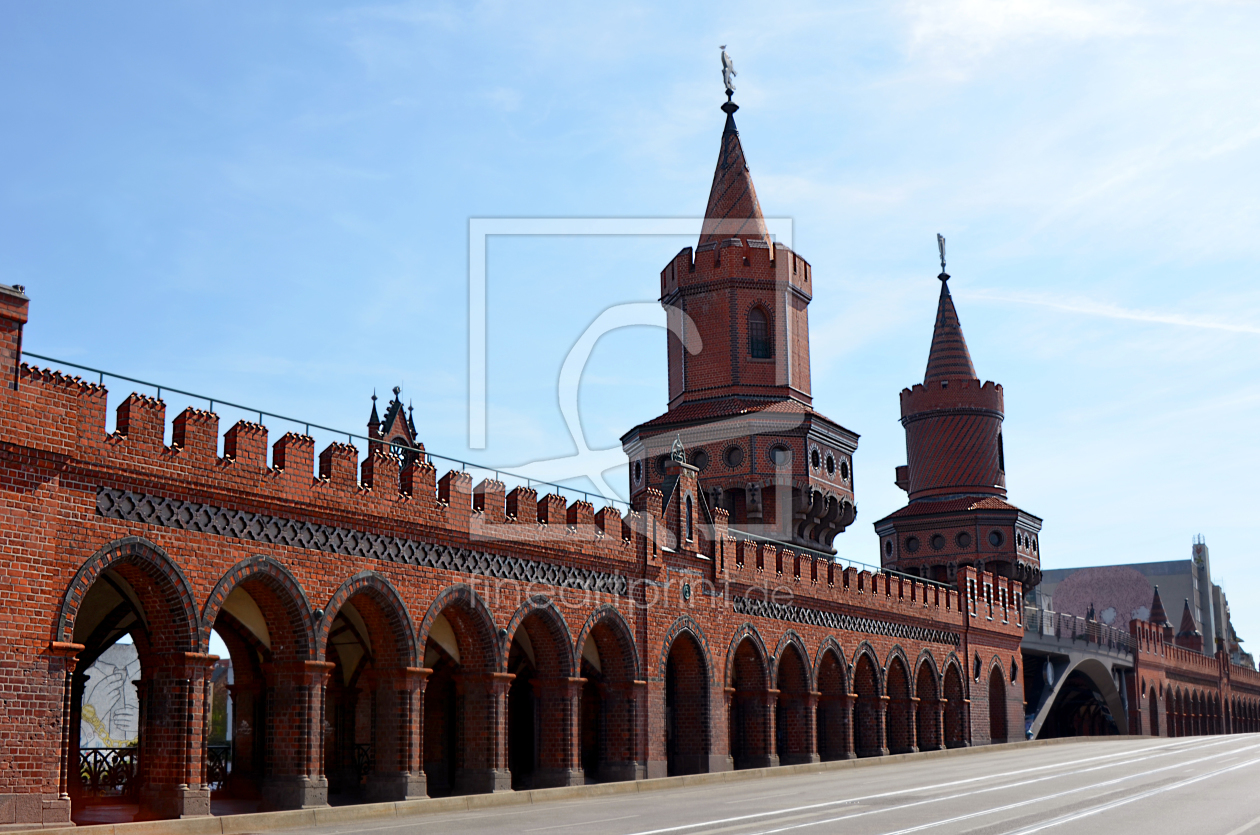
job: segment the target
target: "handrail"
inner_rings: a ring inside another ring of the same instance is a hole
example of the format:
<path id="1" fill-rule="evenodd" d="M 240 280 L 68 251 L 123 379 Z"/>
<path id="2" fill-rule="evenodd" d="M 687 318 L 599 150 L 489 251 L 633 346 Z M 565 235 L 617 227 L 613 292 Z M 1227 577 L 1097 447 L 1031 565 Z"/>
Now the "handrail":
<path id="1" fill-rule="evenodd" d="M 1105 643 L 1108 649 L 1120 649 L 1132 655 L 1136 647 L 1135 639 L 1127 632 L 1094 620 L 1090 620 L 1077 615 L 1046 610 L 1033 606 L 1026 606 L 1024 620 L 1025 631 L 1044 636 L 1051 635 L 1057 640 L 1082 640 L 1087 643 L 1092 642 L 1101 646 Z M 1047 634 L 1043 628 L 1043 623 L 1051 618 L 1053 625 L 1053 631 Z"/>
<path id="2" fill-rule="evenodd" d="M 259 424 L 264 423 L 264 416 L 305 426 L 304 434 L 309 436 L 311 428 L 346 437 L 352 446 L 354 439 L 385 445 L 393 450 L 421 455 L 431 463 L 435 460 L 458 464 L 464 472 L 470 467 L 493 474 L 496 481 L 502 481 L 501 475 L 506 475 L 525 482 L 525 486 L 532 489 L 534 485 L 552 488 L 558 496 L 562 490 L 582 495 L 589 504 L 592 495 L 605 502 L 630 508 L 629 503 L 597 492 L 593 493 L 575 488 L 515 475 L 509 471 L 433 453 L 423 449 L 334 428 L 217 398 L 147 381 L 73 362 L 42 355 L 23 350 L 23 356 L 87 371 L 98 375 L 99 384 L 103 387 L 105 378 L 117 379 L 156 389 L 157 398 L 161 400 L 162 390 L 209 402 L 209 411 L 213 412 L 215 403 L 259 415 Z"/>
<path id="3" fill-rule="evenodd" d="M 728 528 L 729 534 L 774 545 L 780 550 L 790 550 L 796 553 L 807 553 L 818 559 L 870 571 L 873 574 L 883 574 L 902 578 L 951 590 L 957 589 L 949 584 L 855 561 L 807 547 L 733 528 Z"/>

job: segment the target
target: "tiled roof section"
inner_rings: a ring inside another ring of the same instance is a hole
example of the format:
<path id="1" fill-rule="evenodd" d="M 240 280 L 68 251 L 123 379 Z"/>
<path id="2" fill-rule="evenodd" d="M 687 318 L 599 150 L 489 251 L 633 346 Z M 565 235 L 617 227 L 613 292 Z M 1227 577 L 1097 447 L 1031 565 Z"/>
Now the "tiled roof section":
<path id="1" fill-rule="evenodd" d="M 770 401 L 749 400 L 740 398 L 728 398 L 720 400 L 685 403 L 652 420 L 640 425 L 640 428 L 648 428 L 700 421 L 752 413 L 778 413 L 801 414 L 813 412 L 799 401 L 789 399 Z"/>
<path id="2" fill-rule="evenodd" d="M 978 379 L 961 328 L 957 313 L 946 280 L 942 280 L 942 285 L 934 331 L 924 382 L 928 383 L 932 381 L 947 378 L 963 378 Z"/>
<path id="3" fill-rule="evenodd" d="M 731 111 L 728 115 L 722 137 L 720 153 L 707 206 L 699 244 L 703 245 L 733 238 L 770 240 Z"/>
<path id="4" fill-rule="evenodd" d="M 976 498 L 972 496 L 948 499 L 913 502 L 907 506 L 889 515 L 888 519 L 982 510 L 1000 510 L 1019 511 L 1018 507 L 997 497 Z"/>
<path id="5" fill-rule="evenodd" d="M 1149 622 L 1161 627 L 1171 625 L 1168 620 L 1166 612 L 1159 593 L 1158 584 L 1154 588 L 1154 595 L 1150 607 Z"/>

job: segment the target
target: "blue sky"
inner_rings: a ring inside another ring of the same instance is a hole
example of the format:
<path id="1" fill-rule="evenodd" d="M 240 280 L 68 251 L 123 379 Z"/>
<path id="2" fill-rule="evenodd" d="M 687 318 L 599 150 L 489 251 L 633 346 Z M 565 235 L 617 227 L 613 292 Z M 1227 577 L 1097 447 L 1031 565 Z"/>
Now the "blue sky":
<path id="1" fill-rule="evenodd" d="M 27 349 L 361 432 L 372 394 L 402 383 L 427 447 L 452 456 L 511 466 L 576 451 L 557 404 L 557 375 L 570 346 L 606 308 L 656 299 L 659 269 L 690 239 L 664 236 L 493 238 L 488 251 L 488 448 L 468 450 L 468 226 L 473 217 L 695 217 L 703 211 L 723 118 L 718 46 L 726 43 L 738 69 L 739 126 L 764 211 L 793 220 L 795 249 L 814 264 L 813 352 L 816 407 L 863 436 L 855 464 L 859 522 L 836 541 L 844 557 L 877 562 L 872 522 L 904 503 L 892 476 L 905 454 L 896 393 L 922 378 L 938 287 L 934 234 L 948 236 L 954 295 L 979 374 L 1006 386 L 1006 454 L 1011 499 L 1045 519 L 1042 553 L 1047 567 L 1188 558 L 1193 534 L 1204 533 L 1242 635 L 1260 642 L 1256 537 L 1260 347 L 1260 96 L 1260 7 L 1251 4 L 950 0 L 835 5 L 681 4 L 285 4 L 206 2 L 0 6 L 0 155 L 0 282 L 25 284 L 33 300 Z M 615 447 L 622 432 L 665 408 L 664 333 L 637 326 L 601 338 L 581 379 L 581 424 L 591 448 Z M 168 396 L 169 417 L 185 404 Z"/>

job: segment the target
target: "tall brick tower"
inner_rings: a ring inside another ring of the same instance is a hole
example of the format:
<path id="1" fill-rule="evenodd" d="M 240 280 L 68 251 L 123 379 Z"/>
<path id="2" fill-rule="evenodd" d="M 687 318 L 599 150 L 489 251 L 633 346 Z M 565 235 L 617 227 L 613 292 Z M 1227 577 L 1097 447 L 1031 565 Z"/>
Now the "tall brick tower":
<path id="1" fill-rule="evenodd" d="M 727 508 L 734 527 L 812 548 L 830 549 L 833 538 L 855 519 L 852 459 L 859 437 L 812 409 L 807 306 L 813 297 L 811 265 L 768 234 L 733 116 L 738 107 L 727 95 L 721 146 L 698 246 L 684 248 L 661 272 L 661 301 L 669 316 L 668 354 L 669 392 L 668 412 L 634 428 L 621 438 L 630 462 L 631 503 L 640 506 L 649 487 L 665 491 L 671 446 L 681 438 L 688 462 L 696 467 L 707 506 Z"/>
<path id="2" fill-rule="evenodd" d="M 943 581 L 952 581 L 957 566 L 972 565 L 1022 582 L 1027 590 L 1040 582 L 1039 542 L 1040 519 L 1007 502 L 1002 435 L 1004 399 L 1002 386 L 991 381 L 982 384 L 975 371 L 948 286 L 942 242 L 941 294 L 924 382 L 900 392 L 901 420 L 906 433 L 908 465 L 896 467 L 896 484 L 909 493 L 909 505 L 875 523 L 884 567 Z"/>

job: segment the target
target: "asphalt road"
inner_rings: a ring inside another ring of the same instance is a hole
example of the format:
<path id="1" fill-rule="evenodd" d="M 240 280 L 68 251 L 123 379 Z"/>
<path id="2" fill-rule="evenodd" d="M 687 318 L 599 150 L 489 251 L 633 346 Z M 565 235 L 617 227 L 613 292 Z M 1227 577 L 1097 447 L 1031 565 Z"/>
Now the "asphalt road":
<path id="1" fill-rule="evenodd" d="M 1097 832 L 1109 835 L 1176 833 L 1187 835 L 1260 835 L 1260 735 L 1088 741 L 1045 747 L 995 747 L 973 755 L 754 780 L 746 782 L 424 816 L 407 820 L 322 827 L 309 831 L 341 835 L 378 832 L 382 835 L 520 833 L 566 835 L 749 835 L 837 833 L 848 835 L 959 835 L 972 832 L 996 835 Z"/>

